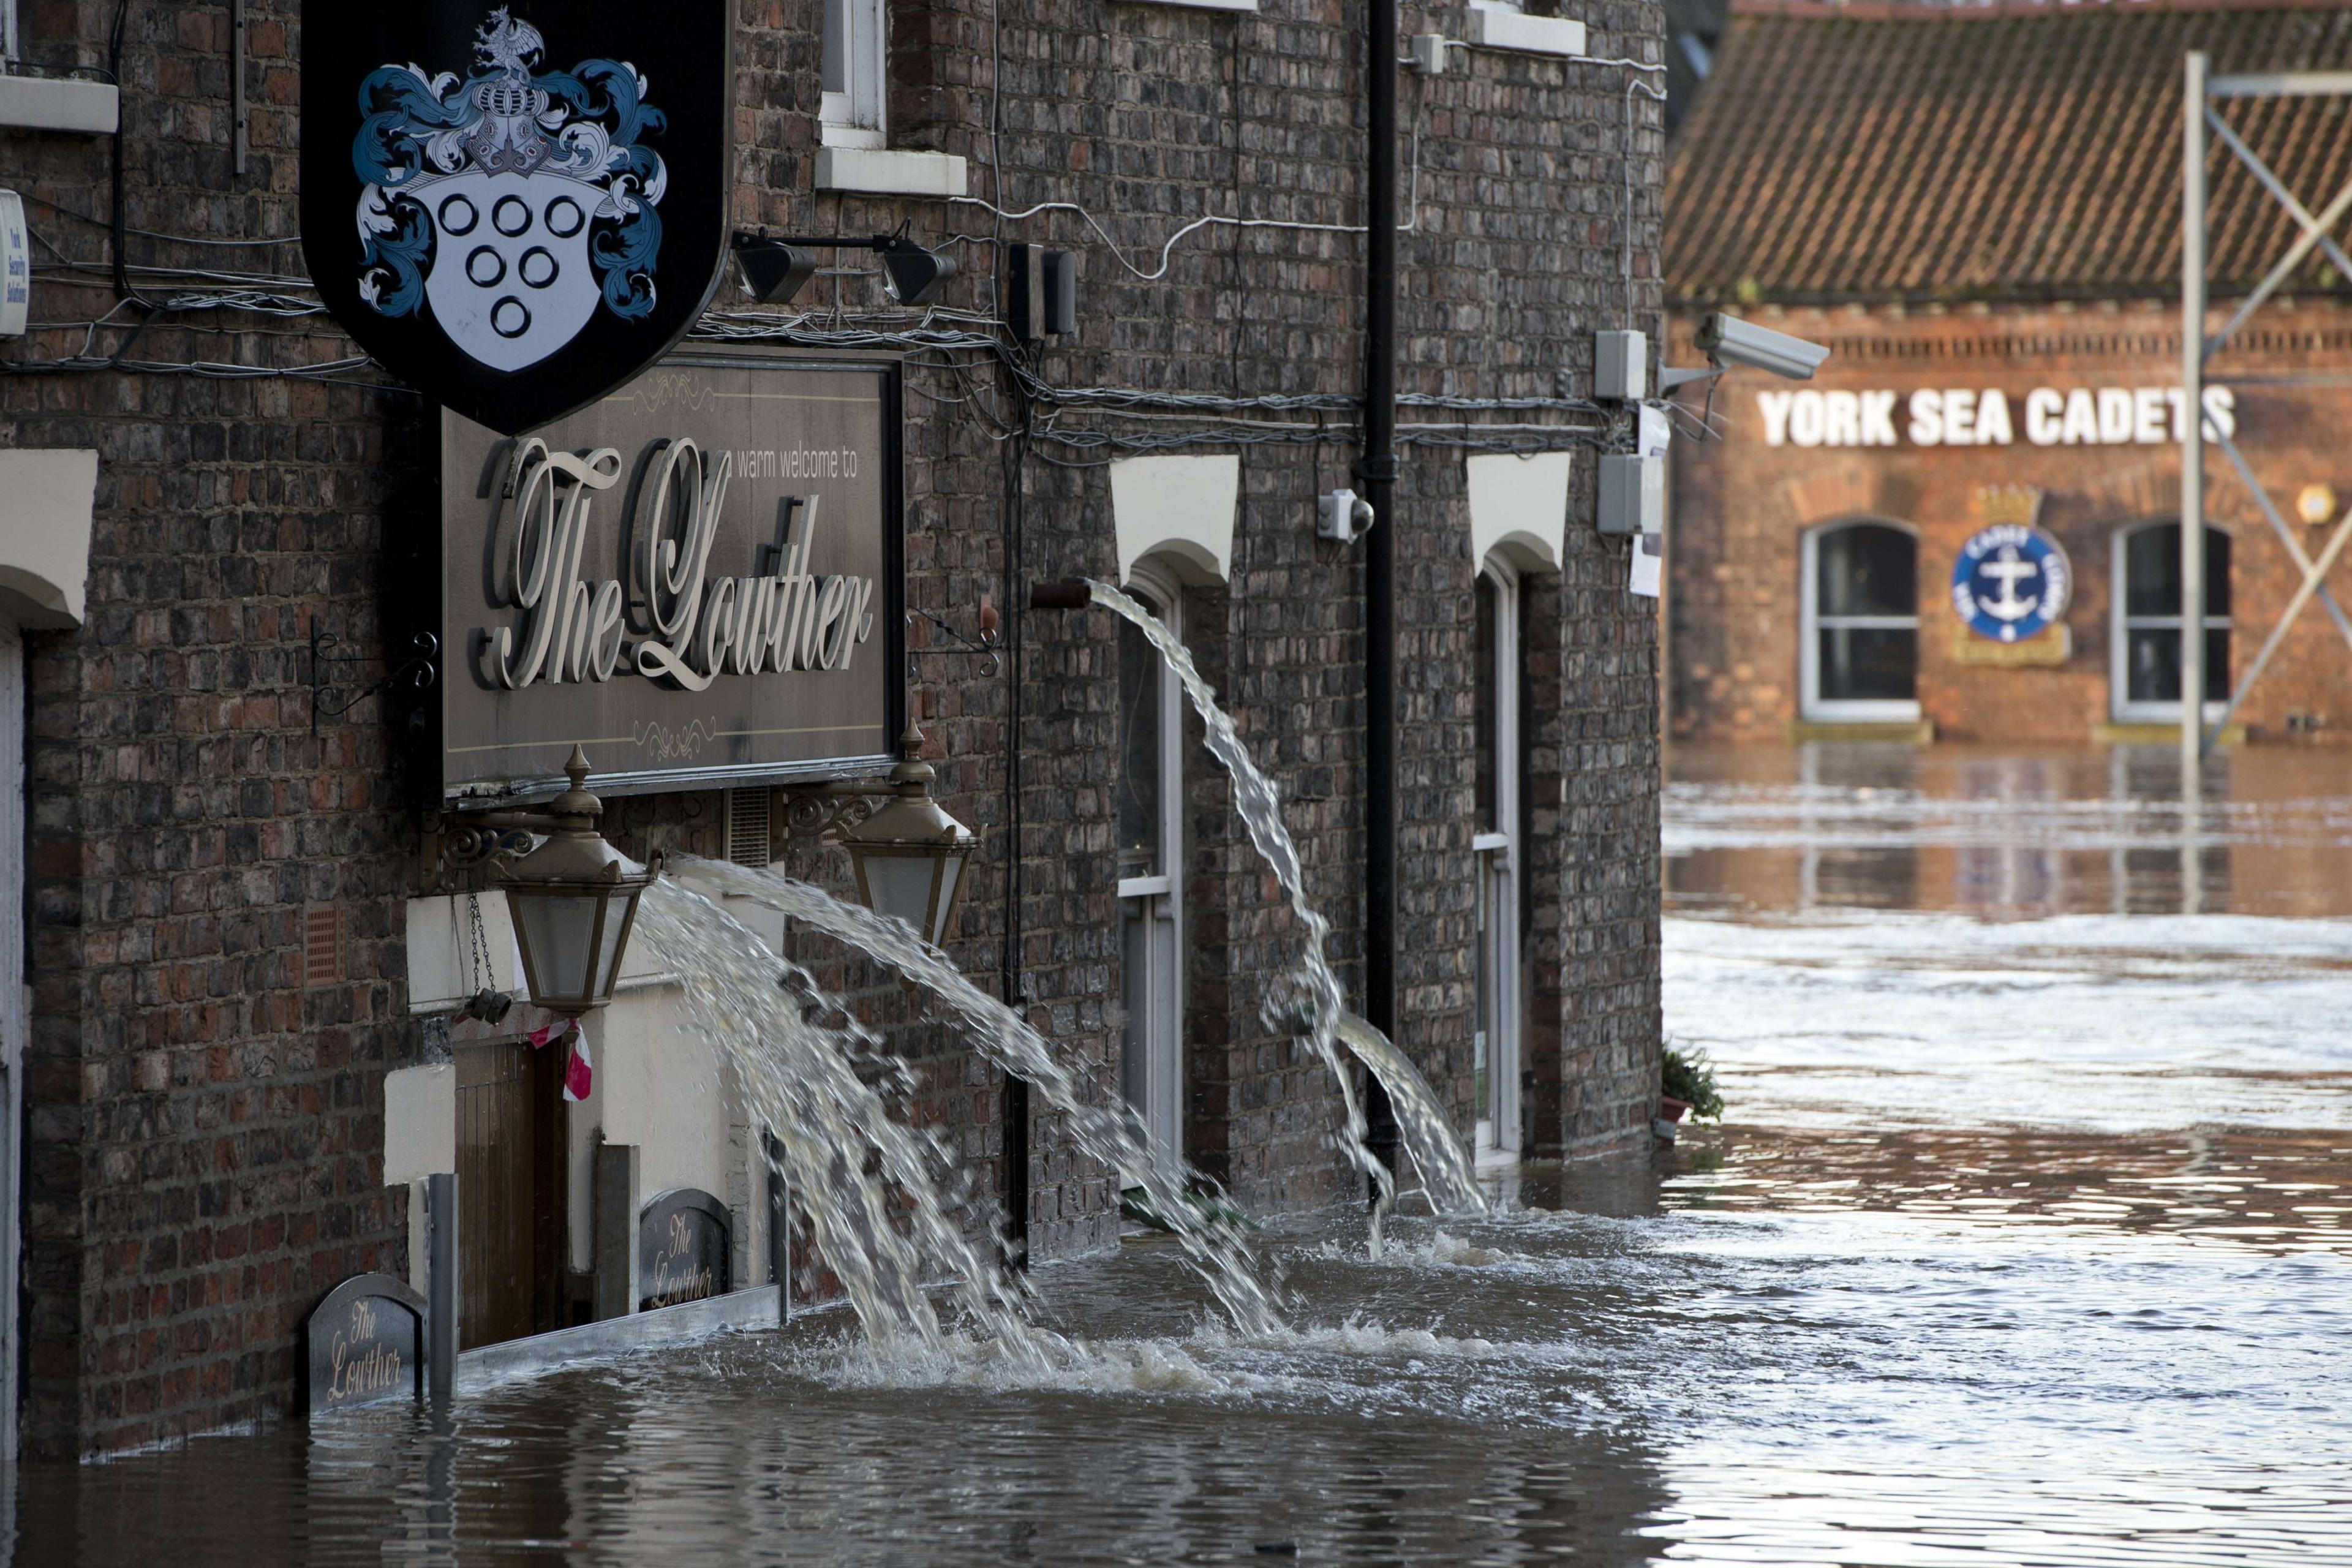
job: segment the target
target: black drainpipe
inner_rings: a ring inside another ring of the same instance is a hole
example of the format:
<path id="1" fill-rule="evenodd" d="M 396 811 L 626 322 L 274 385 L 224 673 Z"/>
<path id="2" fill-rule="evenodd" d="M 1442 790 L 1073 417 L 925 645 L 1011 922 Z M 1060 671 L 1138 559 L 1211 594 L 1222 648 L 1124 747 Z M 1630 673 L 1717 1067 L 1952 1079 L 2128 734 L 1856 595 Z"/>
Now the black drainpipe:
<path id="1" fill-rule="evenodd" d="M 1366 869 L 1364 1016 L 1385 1034 L 1396 1036 L 1395 896 L 1397 830 L 1395 729 L 1394 499 L 1397 461 L 1394 450 L 1396 253 L 1396 69 L 1398 16 L 1396 0 L 1369 0 L 1366 315 L 1363 450 L 1355 472 L 1374 515 L 1365 555 L 1365 862 Z M 1367 1107 L 1372 1149 L 1393 1170 L 1396 1164 L 1396 1130 L 1392 1110 L 1376 1081 L 1368 1079 Z"/>

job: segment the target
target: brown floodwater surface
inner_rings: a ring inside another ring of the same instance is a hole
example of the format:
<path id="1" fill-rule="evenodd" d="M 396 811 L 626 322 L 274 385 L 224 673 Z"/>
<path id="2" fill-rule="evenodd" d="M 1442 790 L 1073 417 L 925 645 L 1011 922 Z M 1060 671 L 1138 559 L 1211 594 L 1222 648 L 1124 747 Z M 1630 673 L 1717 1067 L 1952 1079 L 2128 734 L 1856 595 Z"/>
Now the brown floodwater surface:
<path id="1" fill-rule="evenodd" d="M 866 1350 L 844 1312 L 490 1389 L 441 1416 L 383 1408 L 91 1466 L 26 1468 L 11 1493 L 15 1563 L 1442 1563 L 2352 1564 L 2352 772 L 2329 752 L 2242 752 L 2217 763 L 2200 808 L 2184 813 L 2167 755 L 1818 748 L 1677 754 L 1668 799 L 1664 1005 L 1670 1033 L 1713 1054 L 1731 1110 L 1656 1156 L 1495 1177 L 1490 1213 L 1440 1221 L 1406 1207 L 1376 1258 L 1353 1211 L 1285 1220 L 1260 1239 L 1281 1280 L 1280 1328 L 1232 1331 L 1177 1247 L 1159 1238 L 1035 1271 L 1043 1323 L 1077 1342 L 1051 1367 L 1007 1360 L 961 1336 L 919 1355 Z"/>

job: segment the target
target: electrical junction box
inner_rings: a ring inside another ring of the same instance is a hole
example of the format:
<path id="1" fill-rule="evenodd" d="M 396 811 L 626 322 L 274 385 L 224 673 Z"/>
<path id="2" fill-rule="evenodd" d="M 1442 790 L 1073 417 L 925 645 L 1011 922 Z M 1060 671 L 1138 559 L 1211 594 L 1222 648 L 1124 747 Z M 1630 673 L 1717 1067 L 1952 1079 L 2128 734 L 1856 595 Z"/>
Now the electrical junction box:
<path id="1" fill-rule="evenodd" d="M 28 320 L 31 263 L 29 239 L 21 197 L 13 191 L 0 190 L 0 336 L 21 336 L 26 332 Z"/>
<path id="2" fill-rule="evenodd" d="M 1628 454 L 1603 456 L 1600 460 L 1598 531 L 1606 536 L 1664 532 L 1664 458 Z"/>
<path id="3" fill-rule="evenodd" d="M 1646 334 L 1638 331 L 1602 331 L 1596 333 L 1594 397 L 1605 400 L 1639 401 L 1647 395 Z"/>
<path id="4" fill-rule="evenodd" d="M 1408 60 L 1412 68 L 1428 76 L 1443 74 L 1445 68 L 1448 40 L 1441 34 L 1426 33 L 1414 35 L 1409 40 Z"/>

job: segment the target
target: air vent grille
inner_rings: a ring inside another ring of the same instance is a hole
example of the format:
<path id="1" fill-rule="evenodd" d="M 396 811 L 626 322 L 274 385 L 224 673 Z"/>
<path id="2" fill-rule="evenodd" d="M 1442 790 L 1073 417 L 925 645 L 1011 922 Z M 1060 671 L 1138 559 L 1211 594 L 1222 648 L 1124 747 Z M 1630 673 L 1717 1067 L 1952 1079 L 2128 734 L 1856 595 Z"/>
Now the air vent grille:
<path id="1" fill-rule="evenodd" d="M 740 865 L 755 868 L 767 867 L 772 859 L 771 792 L 765 788 L 731 790 L 727 793 L 726 816 L 727 831 L 727 858 Z"/>
<path id="2" fill-rule="evenodd" d="M 341 906 L 332 904 L 308 905 L 303 915 L 303 981 L 306 988 L 339 984 L 344 977 L 343 935 Z"/>

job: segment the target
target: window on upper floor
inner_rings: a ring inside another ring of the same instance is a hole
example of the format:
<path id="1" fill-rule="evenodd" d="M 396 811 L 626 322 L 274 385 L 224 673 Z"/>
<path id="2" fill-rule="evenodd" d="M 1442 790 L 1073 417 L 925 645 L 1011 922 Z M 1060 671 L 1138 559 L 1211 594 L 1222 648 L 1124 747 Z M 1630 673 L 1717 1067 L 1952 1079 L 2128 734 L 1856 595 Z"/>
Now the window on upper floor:
<path id="1" fill-rule="evenodd" d="M 820 120 L 824 146 L 877 149 L 886 146 L 887 29 L 886 0 L 825 0 Z"/>

